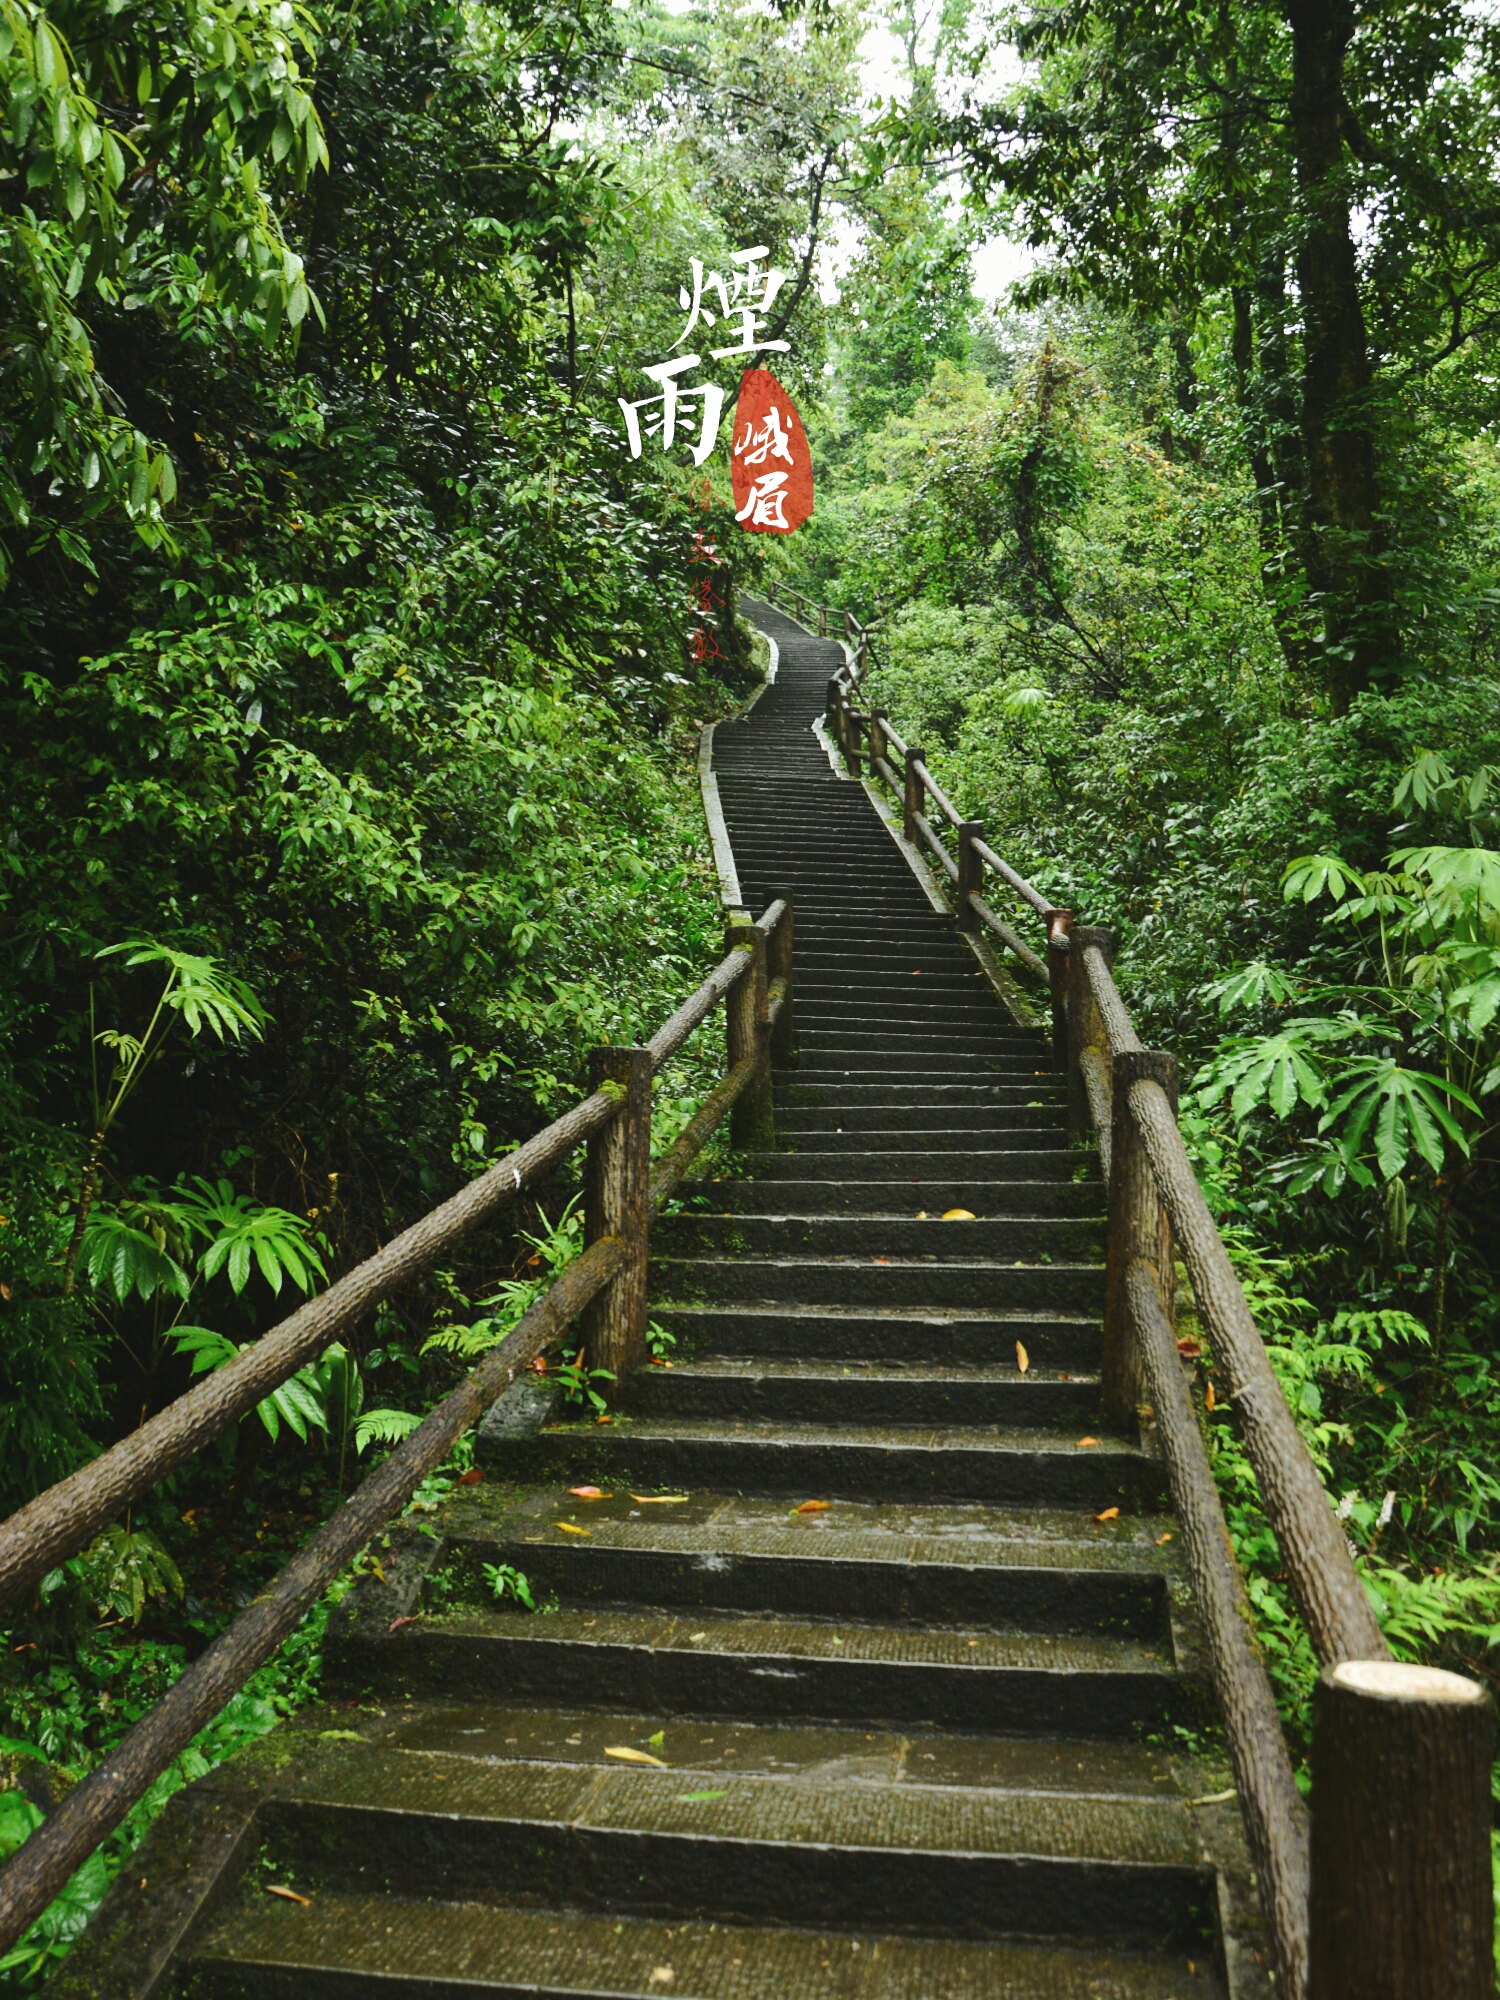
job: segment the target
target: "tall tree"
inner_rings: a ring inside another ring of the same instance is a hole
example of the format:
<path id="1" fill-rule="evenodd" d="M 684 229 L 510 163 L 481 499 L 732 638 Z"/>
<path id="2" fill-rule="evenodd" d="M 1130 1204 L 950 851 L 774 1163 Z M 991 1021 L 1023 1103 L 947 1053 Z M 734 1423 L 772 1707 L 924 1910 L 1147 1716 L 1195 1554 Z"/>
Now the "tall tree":
<path id="1" fill-rule="evenodd" d="M 1390 476 L 1393 432 L 1409 385 L 1500 324 L 1500 183 L 1496 177 L 1500 26 L 1452 0 L 1421 9 L 1356 0 L 1167 0 L 1065 0 L 1058 6 L 1025 0 L 974 54 L 970 94 L 961 113 L 931 122 L 966 154 L 977 199 L 1003 201 L 1033 244 L 1059 253 L 1031 289 L 1072 286 L 1145 311 L 1192 312 L 1226 297 L 1233 317 L 1235 368 L 1246 393 L 1256 477 L 1288 503 L 1311 645 L 1335 708 L 1397 673 L 1404 648 L 1399 602 L 1405 530 Z M 985 62 L 1004 38 L 1035 66 L 1028 81 L 996 98 L 983 89 Z M 1295 393 L 1299 451 L 1286 449 L 1287 391 Z"/>

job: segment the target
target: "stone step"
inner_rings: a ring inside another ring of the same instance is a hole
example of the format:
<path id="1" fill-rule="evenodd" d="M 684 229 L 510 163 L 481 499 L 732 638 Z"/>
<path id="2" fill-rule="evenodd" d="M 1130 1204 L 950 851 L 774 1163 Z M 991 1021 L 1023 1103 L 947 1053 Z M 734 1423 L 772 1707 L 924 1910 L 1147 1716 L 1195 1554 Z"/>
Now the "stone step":
<path id="1" fill-rule="evenodd" d="M 654 1605 L 961 1628 L 1139 1640 L 1169 1662 L 1173 1656 L 1168 1590 L 1179 1561 L 1156 1516 L 1097 1523 L 1086 1515 L 976 1506 L 900 1506 L 878 1501 L 837 1501 L 821 1512 L 801 1516 L 781 1497 L 694 1493 L 659 1504 L 618 1485 L 591 1502 L 554 1487 L 517 1499 L 513 1487 L 484 1485 L 455 1494 L 440 1514 L 446 1561 L 467 1600 L 493 1608 L 481 1579 L 483 1563 L 510 1562 L 529 1577 L 537 1596 L 555 1593 L 564 1605 Z"/>
<path id="2" fill-rule="evenodd" d="M 918 1132 L 933 1130 L 972 1133 L 1043 1129 L 1054 1135 L 1065 1132 L 1064 1106 L 1049 1086 L 1036 1086 L 1050 1089 L 1045 1099 L 1018 1092 L 999 1101 L 965 1105 L 945 1102 L 933 1105 L 917 1102 L 832 1104 L 820 1107 L 784 1104 L 775 1109 L 777 1134 L 793 1139 L 803 1135 L 823 1133 Z"/>
<path id="3" fill-rule="evenodd" d="M 191 1954 L 193 1989 L 207 2000 L 347 2000 L 354 1994 L 420 1995 L 422 2000 L 458 2000 L 459 1995 L 534 1996 L 538 2000 L 747 2000 L 748 1995 L 781 1993 L 802 2000 L 911 2000 L 938 1992 L 952 2000 L 1218 2000 L 1224 1991 L 1204 1950 L 1195 1963 L 1182 1951 L 1150 1955 L 1043 1944 L 966 1941 L 646 1918 L 553 1907 L 417 1900 L 409 1896 L 321 1895 L 305 1910 L 274 1896 L 246 1894 L 219 1917 Z"/>
<path id="4" fill-rule="evenodd" d="M 1071 1178 L 1072 1156 L 1061 1155 L 1061 1168 L 1051 1179 L 993 1178 L 983 1181 L 938 1178 L 943 1155 L 929 1156 L 929 1178 L 908 1177 L 896 1180 L 801 1178 L 791 1175 L 715 1183 L 700 1194 L 695 1184 L 678 1192 L 685 1210 L 780 1215 L 897 1215 L 939 1217 L 952 1208 L 966 1208 L 979 1218 L 1031 1215 L 1096 1218 L 1104 1212 L 1104 1192 L 1098 1180 L 1075 1181 Z M 1047 1161 L 1047 1154 L 1020 1154 L 1018 1160 L 1025 1162 Z"/>
<path id="5" fill-rule="evenodd" d="M 1013 1215 L 987 1219 L 942 1221 L 936 1213 L 921 1221 L 912 1214 L 779 1215 L 763 1213 L 705 1214 L 686 1211 L 659 1219 L 652 1231 L 653 1255 L 665 1258 L 699 1257 L 812 1258 L 867 1259 L 874 1257 L 969 1262 L 977 1260 L 1085 1262 L 1104 1253 L 1104 1218 Z"/>
<path id="6" fill-rule="evenodd" d="M 651 1306 L 651 1317 L 678 1338 L 682 1353 L 866 1363 L 894 1362 L 955 1367 L 992 1367 L 1015 1358 L 1015 1343 L 1025 1345 L 1030 1366 L 1092 1377 L 1100 1365 L 1102 1334 L 1098 1318 L 1026 1311 L 946 1311 L 929 1305 L 870 1311 L 843 1306 L 742 1303 L 718 1305 L 657 1304 Z"/>
<path id="7" fill-rule="evenodd" d="M 1087 1432 L 1012 1429 L 966 1424 L 931 1428 L 722 1419 L 686 1421 L 641 1417 L 603 1427 L 584 1421 L 549 1424 L 531 1439 L 490 1444 L 482 1432 L 475 1448 L 481 1462 L 509 1476 L 545 1482 L 631 1483 L 633 1490 L 665 1488 L 839 1499 L 879 1498 L 919 1503 L 965 1501 L 1005 1506 L 1157 1512 L 1164 1483 L 1159 1463 L 1135 1445 L 1092 1428 Z"/>
<path id="8" fill-rule="evenodd" d="M 631 1414 L 678 1420 L 697 1418 L 912 1426 L 995 1425 L 1003 1428 L 1064 1427 L 1083 1433 L 1099 1413 L 1098 1383 L 1079 1375 L 1062 1376 L 1031 1364 L 1023 1375 L 1013 1352 L 988 1367 L 933 1369 L 915 1363 L 897 1368 L 870 1362 L 838 1364 L 767 1359 L 752 1362 L 724 1356 L 675 1361 L 671 1367 L 645 1366 L 631 1376 L 629 1406 Z"/>
<path id="9" fill-rule="evenodd" d="M 716 1259 L 652 1257 L 650 1267 L 651 1296 L 665 1304 L 740 1302 L 853 1306 L 1048 1310 L 1076 1314 L 1102 1311 L 1104 1283 L 1103 1265 L 940 1261 L 765 1258 Z"/>
<path id="10" fill-rule="evenodd" d="M 691 1608 L 563 1607 L 543 1613 L 462 1604 L 420 1613 L 393 1633 L 365 1635 L 357 1649 L 334 1634 L 326 1653 L 330 1687 L 393 1699 L 492 1701 L 631 1709 L 646 1718 L 723 1717 L 739 1721 L 808 1720 L 897 1729 L 935 1728 L 1099 1739 L 1131 1743 L 1204 1719 L 1204 1692 L 1195 1679 L 1175 1672 L 1167 1642 L 1114 1637 L 994 1632 L 980 1626 L 926 1627 Z M 524 1549 L 540 1577 L 544 1559 L 531 1544 Z M 772 1819 L 761 1837 L 782 1838 Z M 430 1893 L 452 1893 L 439 1879 Z"/>
<path id="11" fill-rule="evenodd" d="M 1097 1156 L 1065 1150 L 1054 1143 L 1055 1135 L 1040 1129 L 1014 1134 L 1005 1147 L 976 1147 L 974 1133 L 920 1133 L 911 1135 L 912 1143 L 900 1150 L 883 1144 L 822 1149 L 805 1135 L 799 1143 L 775 1153 L 755 1153 L 745 1156 L 754 1174 L 743 1186 L 765 1181 L 821 1179 L 854 1182 L 910 1184 L 915 1187 L 936 1177 L 962 1176 L 978 1183 L 1045 1176 L 1068 1181 L 1081 1167 L 1088 1171 L 1087 1185 L 1099 1187 Z M 974 1207 L 975 1203 L 944 1204 Z M 932 1205 L 918 1200 L 913 1206 Z M 712 1183 L 716 1187 L 735 1183 Z"/>

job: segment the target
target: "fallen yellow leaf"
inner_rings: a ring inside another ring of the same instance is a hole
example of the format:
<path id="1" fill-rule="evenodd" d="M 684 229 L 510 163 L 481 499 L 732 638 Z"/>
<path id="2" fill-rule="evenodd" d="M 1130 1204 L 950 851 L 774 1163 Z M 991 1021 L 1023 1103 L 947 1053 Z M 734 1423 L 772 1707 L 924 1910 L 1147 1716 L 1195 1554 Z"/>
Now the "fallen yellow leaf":
<path id="1" fill-rule="evenodd" d="M 684 1504 L 689 1500 L 690 1496 L 684 1494 L 647 1496 L 631 1493 L 629 1497 L 642 1504 Z"/>
<path id="2" fill-rule="evenodd" d="M 925 1211 L 918 1211 L 915 1218 L 923 1220 L 928 1219 L 928 1213 Z"/>
<path id="3" fill-rule="evenodd" d="M 1088 1436 L 1078 1441 L 1078 1448 L 1082 1448 L 1091 1447 L 1097 1445 L 1098 1440 L 1091 1436 Z"/>
<path id="4" fill-rule="evenodd" d="M 561 1531 L 576 1535 L 589 1536 L 591 1531 L 568 1522 L 559 1521 L 554 1524 Z"/>
<path id="5" fill-rule="evenodd" d="M 1022 1373 L 1029 1371 L 1029 1353 L 1021 1341 L 1017 1340 L 1015 1344 L 1018 1369 Z"/>
<path id="6" fill-rule="evenodd" d="M 312 1899 L 296 1892 L 290 1888 L 278 1885 L 266 1885 L 266 1893 L 286 1899 L 305 1907 L 311 1906 Z"/>
<path id="7" fill-rule="evenodd" d="M 968 1220 L 976 1219 L 972 1211 L 960 1207 L 951 1209 L 943 1213 L 942 1219 L 947 1220 L 963 1219 Z"/>
<path id="8" fill-rule="evenodd" d="M 1101 1523 L 1114 1520 L 1119 1517 L 1120 1509 L 1116 1507 L 1111 1507 L 1094 1516 L 1095 1521 Z"/>
<path id="9" fill-rule="evenodd" d="M 1161 1547 L 1166 1543 L 1173 1539 L 1172 1533 L 1170 1531 L 1157 1538 L 1156 1546 Z"/>
<path id="10" fill-rule="evenodd" d="M 637 1749 L 632 1746 L 606 1746 L 604 1754 L 621 1761 L 661 1768 L 668 1768 L 664 1761 L 647 1752 Z"/>
<path id="11" fill-rule="evenodd" d="M 609 1498 L 613 1495 L 604 1492 L 596 1486 L 577 1486 L 567 1490 L 571 1495 L 585 1500 L 597 1500 Z"/>
<path id="12" fill-rule="evenodd" d="M 793 1511 L 798 1514 L 809 1514 L 829 1510 L 831 1504 L 825 1500 L 810 1500 L 797 1506 Z"/>
<path id="13" fill-rule="evenodd" d="M 1211 1412 L 1217 1406 L 1213 1382 L 1206 1383 L 1205 1392 L 1205 1408 Z"/>

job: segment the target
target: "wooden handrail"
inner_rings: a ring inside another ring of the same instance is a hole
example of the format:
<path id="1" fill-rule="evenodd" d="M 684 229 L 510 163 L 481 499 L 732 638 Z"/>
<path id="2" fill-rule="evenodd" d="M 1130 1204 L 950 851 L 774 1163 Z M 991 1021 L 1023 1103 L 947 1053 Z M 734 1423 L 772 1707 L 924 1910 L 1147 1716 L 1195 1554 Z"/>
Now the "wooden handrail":
<path id="1" fill-rule="evenodd" d="M 960 930 L 984 924 L 1032 977 L 1045 977 L 1051 989 L 1055 1059 L 1067 1074 L 1070 1122 L 1078 1135 L 1095 1134 L 1110 1204 L 1101 1400 L 1103 1422 L 1129 1423 L 1141 1395 L 1150 1399 L 1189 1558 L 1283 1992 L 1302 2000 L 1317 1953 L 1310 1945 L 1309 1912 L 1353 1903 L 1348 1881 L 1317 1880 L 1310 1894 L 1308 1815 L 1297 1792 L 1218 1495 L 1182 1375 L 1170 1322 L 1173 1244 L 1186 1265 L 1200 1318 L 1229 1387 L 1231 1403 L 1300 1616 L 1326 1679 L 1352 1661 L 1384 1673 L 1388 1650 L 1324 1485 L 1284 1396 L 1177 1127 L 1173 1059 L 1145 1049 L 1112 977 L 1113 933 L 1078 925 L 997 854 L 931 776 L 922 748 L 904 743 L 882 711 L 855 706 L 858 676 L 846 666 L 829 681 L 830 719 L 856 777 L 863 730 L 869 743 L 872 773 L 902 795 L 905 835 L 925 844 L 954 886 Z M 980 865 L 992 869 L 1047 927 L 1046 959 L 1031 950 L 980 893 Z M 1447 1892 L 1449 1855 L 1429 1838 L 1417 1868 L 1436 1901 Z M 1475 1868 L 1488 1837 L 1483 1813 L 1451 1834 Z M 1411 1806 L 1413 1830 L 1444 1825 L 1442 1802 L 1425 1794 Z M 1488 1930 L 1464 1951 L 1477 1954 L 1474 1991 L 1488 1990 Z M 955 862 L 926 809 L 929 798 L 958 837 Z M 1344 1697 L 1345 1728 L 1358 1729 L 1365 1710 Z M 1330 1768 L 1350 1768 L 1347 1744 Z"/>
<path id="2" fill-rule="evenodd" d="M 462 1436 L 532 1362 L 645 1255 L 644 1229 L 635 1243 L 624 1235 L 598 1234 L 515 1327 L 372 1473 L 288 1565 L 0 1869 L 0 1954 L 16 1941 L 170 1764 L 295 1629 L 300 1620 L 376 1531 L 402 1509 Z M 650 1177 L 646 1221 L 669 1198 L 714 1130 L 740 1098 L 768 1081 L 772 1027 L 792 1006 L 791 903 L 778 898 L 753 925 L 742 917 L 726 958 L 644 1049 L 595 1052 L 599 1057 L 632 1058 L 637 1075 L 655 1071 L 704 1018 L 717 998 L 732 999 L 748 979 L 760 994 L 741 1026 L 751 1042 Z M 515 1174 L 511 1198 L 542 1158 L 553 1166 L 580 1142 L 633 1115 L 628 1090 L 600 1089 L 485 1176 Z M 73 1533 L 121 1476 L 114 1452 L 106 1454 L 4 1524 L 8 1534 L 43 1502 L 54 1542 Z M 161 1414 L 178 1422 L 169 1432 L 177 1464 L 189 1453 L 182 1441 L 203 1428 L 190 1393 Z M 760 984 L 769 943 L 782 969 L 768 989 Z M 356 1280 L 405 1240 L 401 1238 L 348 1276 Z M 458 1228 L 439 1238 L 440 1249 L 473 1221 L 462 1209 Z M 144 1491 L 162 1472 L 149 1465 L 137 1489 Z M 608 1171 L 591 1148 L 590 1175 Z M 644 1094 L 644 1142 L 649 1139 L 649 1094 Z M 590 1211 L 598 1209 L 601 1190 L 590 1184 Z M 451 1217 L 453 1201 L 423 1220 Z M 70 1506 L 55 1504 L 71 1488 Z"/>

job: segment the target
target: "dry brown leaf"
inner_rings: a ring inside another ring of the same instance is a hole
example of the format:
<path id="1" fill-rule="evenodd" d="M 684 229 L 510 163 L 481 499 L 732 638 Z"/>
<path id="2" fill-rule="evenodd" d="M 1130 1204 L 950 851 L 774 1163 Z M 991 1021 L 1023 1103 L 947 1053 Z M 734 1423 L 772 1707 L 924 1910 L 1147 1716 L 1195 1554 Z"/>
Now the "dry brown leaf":
<path id="1" fill-rule="evenodd" d="M 482 1482 L 485 1476 L 484 1471 L 480 1468 L 475 1467 L 468 1470 L 459 1475 L 455 1482 L 456 1485 L 464 1486 L 476 1484 Z"/>
<path id="2" fill-rule="evenodd" d="M 660 1768 L 669 1768 L 663 1760 L 649 1753 L 630 1746 L 606 1746 L 603 1754 L 621 1761 Z"/>
<path id="3" fill-rule="evenodd" d="M 420 1613 L 396 1617 L 388 1627 L 388 1632 L 392 1633 L 405 1626 L 418 1621 L 421 1615 Z"/>
<path id="4" fill-rule="evenodd" d="M 265 1885 L 265 1892 L 272 1895 L 288 1900 L 305 1907 L 311 1907 L 312 1899 L 284 1886 L 278 1885 Z"/>
<path id="5" fill-rule="evenodd" d="M 1119 1518 L 1120 1509 L 1116 1506 L 1105 1509 L 1094 1516 L 1095 1521 L 1101 1523 L 1108 1522 Z"/>
<path id="6" fill-rule="evenodd" d="M 811 1514 L 829 1510 L 831 1504 L 825 1500 L 810 1500 L 797 1506 L 793 1511 L 798 1514 Z"/>
<path id="7" fill-rule="evenodd" d="M 1078 1441 L 1078 1448 L 1083 1448 L 1095 1446 L 1098 1442 L 1097 1438 L 1091 1436 L 1087 1436 Z"/>
<path id="8" fill-rule="evenodd" d="M 871 1259 L 874 1263 L 882 1265 L 888 1265 L 891 1261 L 888 1256 L 875 1256 Z"/>
<path id="9" fill-rule="evenodd" d="M 658 1965 L 653 1968 L 649 1976 L 648 1984 L 657 1985 L 671 1985 L 675 1980 L 676 1975 L 673 1967 L 669 1965 Z"/>
<path id="10" fill-rule="evenodd" d="M 1198 1358 L 1203 1354 L 1203 1349 L 1200 1343 L 1193 1339 L 1185 1337 L 1177 1340 L 1176 1345 L 1179 1355 L 1185 1358 L 1192 1359 Z"/>
<path id="11" fill-rule="evenodd" d="M 572 1496 L 585 1500 L 597 1500 L 609 1498 L 613 1495 L 604 1492 L 596 1486 L 584 1485 L 567 1489 Z"/>
<path id="12" fill-rule="evenodd" d="M 591 1532 L 585 1528 L 568 1522 L 558 1521 L 553 1524 L 560 1530 L 570 1534 L 582 1536 L 589 1536 Z"/>
<path id="13" fill-rule="evenodd" d="M 976 1219 L 973 1212 L 963 1208 L 959 1207 L 943 1212 L 942 1220 L 971 1220 Z"/>
<path id="14" fill-rule="evenodd" d="M 685 1504 L 691 1497 L 685 1494 L 645 1496 L 632 1492 L 629 1497 L 642 1504 Z"/>
<path id="15" fill-rule="evenodd" d="M 1017 1340 L 1015 1344 L 1016 1348 L 1017 1365 L 1020 1373 L 1028 1372 L 1030 1364 L 1028 1351 L 1021 1341 Z"/>

